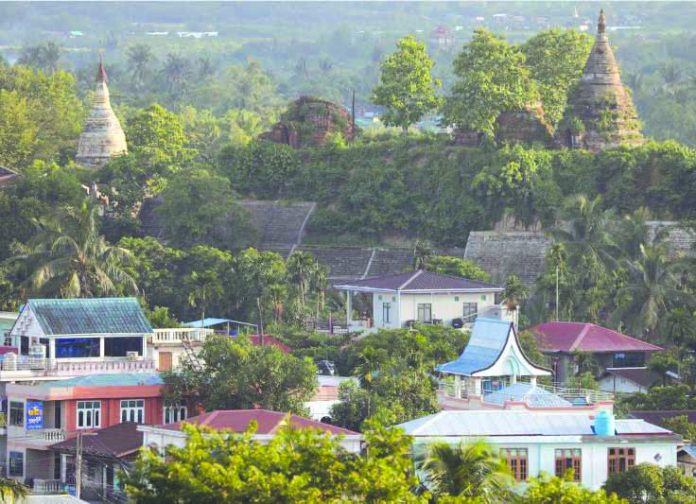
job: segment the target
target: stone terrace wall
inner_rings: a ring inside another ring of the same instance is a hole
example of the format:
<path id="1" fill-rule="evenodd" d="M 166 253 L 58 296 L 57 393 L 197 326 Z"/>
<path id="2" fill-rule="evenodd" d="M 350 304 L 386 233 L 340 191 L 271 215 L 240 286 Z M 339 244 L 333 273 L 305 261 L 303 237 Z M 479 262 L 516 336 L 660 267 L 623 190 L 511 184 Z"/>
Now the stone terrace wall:
<path id="1" fill-rule="evenodd" d="M 527 285 L 532 285 L 536 279 L 543 271 L 545 254 L 551 242 L 543 233 L 530 231 L 503 232 L 489 231 L 473 231 L 469 235 L 464 257 L 475 262 L 492 276 L 493 281 L 503 283 L 508 275 L 515 274 Z"/>
<path id="2" fill-rule="evenodd" d="M 315 202 L 298 202 L 286 203 L 275 201 L 244 200 L 240 202 L 242 207 L 248 211 L 253 227 L 257 230 L 260 249 L 275 249 L 278 245 L 290 246 L 301 243 L 304 232 L 304 227 L 315 207 Z"/>

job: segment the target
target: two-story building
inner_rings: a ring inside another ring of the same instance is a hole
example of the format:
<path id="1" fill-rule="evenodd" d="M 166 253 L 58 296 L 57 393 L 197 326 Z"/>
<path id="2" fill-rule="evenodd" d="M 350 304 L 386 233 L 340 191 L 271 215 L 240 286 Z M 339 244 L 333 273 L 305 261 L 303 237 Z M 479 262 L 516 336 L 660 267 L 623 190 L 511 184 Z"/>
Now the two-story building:
<path id="1" fill-rule="evenodd" d="M 77 436 L 124 422 L 133 422 L 139 424 L 162 424 L 186 419 L 188 411 L 185 405 L 165 405 L 163 398 L 163 381 L 158 373 L 123 373 L 119 374 L 96 374 L 34 384 L 7 384 L 6 391 L 9 412 L 6 433 L 7 477 L 36 484 L 37 480 L 56 483 L 65 471 L 67 460 L 65 456 L 58 456 L 50 451 L 50 446 Z"/>
<path id="2" fill-rule="evenodd" d="M 334 285 L 335 289 L 346 292 L 347 327 L 349 331 L 359 331 L 402 328 L 415 323 L 433 324 L 437 323 L 459 328 L 471 325 L 479 315 L 491 317 L 506 318 L 505 309 L 496 303 L 496 295 L 502 293 L 504 288 L 483 282 L 425 271 L 417 271 L 370 278 Z M 353 297 L 357 294 L 368 297 L 367 305 L 371 310 L 363 320 L 353 320 Z"/>
<path id="3" fill-rule="evenodd" d="M 661 347 L 595 324 L 589 323 L 558 321 L 551 321 L 534 326 L 529 329 L 536 337 L 539 350 L 550 357 L 557 381 L 565 382 L 574 375 L 577 369 L 577 355 L 584 354 L 591 356 L 598 365 L 598 378 L 605 372 L 614 369 L 630 368 L 636 370 L 642 369 L 644 377 L 648 376 L 646 365 L 653 352 L 662 351 Z M 620 381 L 612 380 L 604 383 L 606 390 L 621 392 L 633 392 L 631 384 L 625 391 Z"/>

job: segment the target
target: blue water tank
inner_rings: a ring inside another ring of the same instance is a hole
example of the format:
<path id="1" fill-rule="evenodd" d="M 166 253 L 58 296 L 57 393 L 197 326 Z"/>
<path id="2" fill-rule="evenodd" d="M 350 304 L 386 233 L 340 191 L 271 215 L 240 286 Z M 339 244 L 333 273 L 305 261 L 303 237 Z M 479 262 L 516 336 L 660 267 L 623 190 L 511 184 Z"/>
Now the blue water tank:
<path id="1" fill-rule="evenodd" d="M 615 436 L 615 419 L 613 414 L 607 411 L 602 410 L 596 415 L 594 423 L 594 427 L 595 435 L 602 436 Z"/>

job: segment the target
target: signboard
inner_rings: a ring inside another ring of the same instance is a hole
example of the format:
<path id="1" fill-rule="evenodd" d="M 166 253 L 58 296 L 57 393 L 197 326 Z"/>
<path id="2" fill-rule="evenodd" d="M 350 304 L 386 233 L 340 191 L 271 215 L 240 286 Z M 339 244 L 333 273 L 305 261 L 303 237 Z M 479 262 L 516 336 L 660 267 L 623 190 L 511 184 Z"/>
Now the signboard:
<path id="1" fill-rule="evenodd" d="M 26 430 L 39 430 L 44 428 L 43 413 L 43 402 L 39 401 L 26 401 Z"/>

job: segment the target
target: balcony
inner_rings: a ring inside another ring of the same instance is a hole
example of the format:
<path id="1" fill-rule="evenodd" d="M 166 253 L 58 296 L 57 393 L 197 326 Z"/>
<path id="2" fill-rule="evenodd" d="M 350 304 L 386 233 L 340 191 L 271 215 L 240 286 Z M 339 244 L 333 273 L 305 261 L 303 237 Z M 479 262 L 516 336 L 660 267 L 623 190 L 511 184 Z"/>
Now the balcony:
<path id="1" fill-rule="evenodd" d="M 22 444 L 28 448 L 37 449 L 45 449 L 52 445 L 67 440 L 66 431 L 62 429 L 48 428 L 37 430 L 16 430 L 16 428 L 8 434 L 8 440 Z"/>
<path id="2" fill-rule="evenodd" d="M 156 370 L 155 361 L 139 357 L 111 358 L 77 361 L 51 361 L 47 359 L 5 354 L 0 361 L 0 381 L 28 379 L 47 377 L 65 377 L 89 374 L 154 372 Z"/>
<path id="3" fill-rule="evenodd" d="M 65 485 L 60 480 L 54 479 L 46 480 L 37 478 L 33 480 L 32 494 L 41 495 L 50 495 L 61 494 L 65 493 Z"/>
<path id="4" fill-rule="evenodd" d="M 205 328 L 166 328 L 162 329 L 155 329 L 153 334 L 149 338 L 149 343 L 153 345 L 180 345 L 184 342 L 195 343 L 203 343 L 210 335 L 214 334 L 214 330 Z"/>

